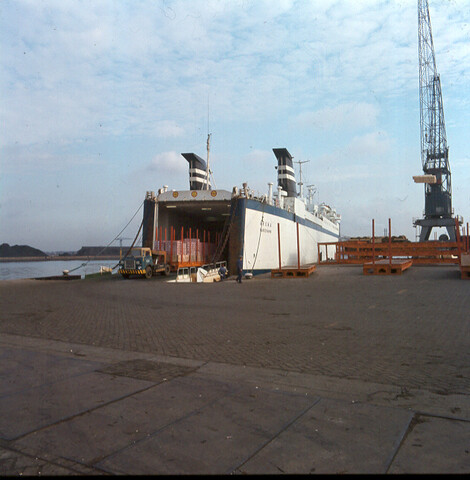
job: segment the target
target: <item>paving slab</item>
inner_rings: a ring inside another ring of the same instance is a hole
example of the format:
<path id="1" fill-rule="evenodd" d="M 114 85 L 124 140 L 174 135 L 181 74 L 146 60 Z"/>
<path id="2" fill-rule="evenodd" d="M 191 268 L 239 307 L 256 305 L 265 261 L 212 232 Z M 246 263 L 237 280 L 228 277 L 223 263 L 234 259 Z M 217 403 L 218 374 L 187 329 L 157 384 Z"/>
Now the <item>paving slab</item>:
<path id="1" fill-rule="evenodd" d="M 50 459 L 46 459 L 39 456 L 34 452 L 29 453 L 21 452 L 8 448 L 0 447 L 0 471 L 2 475 L 15 476 L 56 476 L 83 475 L 90 476 L 103 475 L 107 473 L 87 466 L 56 457 Z"/>
<path id="2" fill-rule="evenodd" d="M 234 472 L 236 468 L 260 450 L 276 436 L 294 422 L 317 402 L 318 398 L 305 395 L 295 395 L 264 390 L 254 387 L 243 387 L 238 392 L 224 397 L 163 429 L 150 437 L 98 463 L 98 467 L 119 474 L 226 474 Z"/>
<path id="3" fill-rule="evenodd" d="M 6 396 L 0 397 L 0 410 L 2 414 L 0 418 L 0 439 L 11 440 L 31 432 L 79 414 L 147 388 L 153 384 L 145 381 L 122 377 L 112 377 L 108 375 L 92 372 L 36 387 Z"/>
<path id="4" fill-rule="evenodd" d="M 27 448 L 38 453 L 45 458 L 50 458 L 51 451 L 55 455 L 89 465 L 93 465 L 105 458 L 153 435 L 160 430 L 204 407 L 208 407 L 216 400 L 233 392 L 229 384 L 209 380 L 199 379 L 195 380 L 187 377 L 164 382 L 144 391 L 125 398 L 118 402 L 114 402 L 26 436 L 14 443 L 16 448 Z"/>
<path id="5" fill-rule="evenodd" d="M 470 395 L 462 393 L 452 393 L 444 391 L 437 393 L 423 388 L 419 389 L 381 383 L 367 382 L 359 379 L 341 378 L 329 376 L 305 374 L 274 369 L 211 363 L 206 363 L 196 370 L 195 375 L 218 379 L 230 378 L 239 383 L 249 383 L 259 386 L 297 393 L 309 393 L 323 397 L 341 399 L 351 402 L 359 402 L 401 408 L 411 411 L 436 415 L 444 417 L 459 419 L 470 419 Z"/>
<path id="6" fill-rule="evenodd" d="M 462 421 L 418 415 L 413 423 L 412 427 L 396 456 L 388 473 L 393 474 L 431 474 L 437 472 L 444 474 L 462 474 L 470 472 L 470 425 L 468 421 Z"/>
<path id="7" fill-rule="evenodd" d="M 10 348 L 3 346 L 0 353 L 0 377 L 9 380 L 0 382 L 0 397 L 9 395 L 40 386 L 54 383 L 58 381 L 98 369 L 102 364 L 101 362 L 89 361 L 62 355 L 55 355 L 51 353 L 39 352 L 29 349 Z"/>
<path id="8" fill-rule="evenodd" d="M 59 476 L 77 474 L 73 470 L 60 465 L 55 464 L 35 456 L 30 456 L 25 454 L 0 447 L 0 468 L 2 472 L 21 472 L 21 476 L 46 476 L 50 475 Z"/>
<path id="9" fill-rule="evenodd" d="M 246 474 L 354 474 L 358 473 L 369 474 L 386 473 L 393 457 L 392 453 L 397 450 L 413 417 L 411 413 L 403 410 L 323 398 L 294 424 L 283 432 L 260 452 L 239 468 L 239 473 Z"/>

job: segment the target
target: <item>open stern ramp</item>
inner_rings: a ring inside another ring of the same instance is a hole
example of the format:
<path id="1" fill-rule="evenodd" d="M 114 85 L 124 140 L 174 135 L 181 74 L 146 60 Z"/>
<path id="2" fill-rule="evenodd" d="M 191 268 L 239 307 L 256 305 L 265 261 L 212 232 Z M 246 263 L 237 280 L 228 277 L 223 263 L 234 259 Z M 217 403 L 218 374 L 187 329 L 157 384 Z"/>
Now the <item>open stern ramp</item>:
<path id="1" fill-rule="evenodd" d="M 214 256 L 218 255 L 225 260 L 229 255 L 230 241 L 226 242 L 222 235 L 227 231 L 226 225 L 231 221 L 234 204 L 231 192 L 224 190 L 200 190 L 178 191 L 174 190 L 160 193 L 157 198 L 156 217 L 155 248 L 165 249 L 169 255 L 173 266 L 192 265 L 198 266 L 215 261 Z M 224 245 L 224 250 L 220 251 L 220 245 Z"/>

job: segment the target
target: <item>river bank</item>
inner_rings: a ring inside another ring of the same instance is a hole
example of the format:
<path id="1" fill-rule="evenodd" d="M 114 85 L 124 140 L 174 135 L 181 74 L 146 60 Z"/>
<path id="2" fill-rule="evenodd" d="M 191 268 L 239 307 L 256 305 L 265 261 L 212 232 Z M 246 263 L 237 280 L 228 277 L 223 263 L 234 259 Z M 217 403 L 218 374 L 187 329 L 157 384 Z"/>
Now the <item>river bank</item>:
<path id="1" fill-rule="evenodd" d="M 84 279 L 84 276 L 100 272 L 102 266 L 113 268 L 118 264 L 119 258 L 100 257 L 96 259 L 91 260 L 87 257 L 60 257 L 53 260 L 50 259 L 14 261 L 0 263 L 0 280 L 30 279 L 54 276 L 61 276 L 64 270 L 68 270 L 70 274 L 79 275 Z"/>
<path id="2" fill-rule="evenodd" d="M 50 261 L 69 261 L 74 260 L 85 261 L 96 260 L 100 261 L 107 260 L 119 260 L 119 256 L 114 255 L 98 256 L 72 256 L 49 256 L 45 256 L 33 257 L 0 257 L 0 263 L 15 262 L 27 262 Z"/>

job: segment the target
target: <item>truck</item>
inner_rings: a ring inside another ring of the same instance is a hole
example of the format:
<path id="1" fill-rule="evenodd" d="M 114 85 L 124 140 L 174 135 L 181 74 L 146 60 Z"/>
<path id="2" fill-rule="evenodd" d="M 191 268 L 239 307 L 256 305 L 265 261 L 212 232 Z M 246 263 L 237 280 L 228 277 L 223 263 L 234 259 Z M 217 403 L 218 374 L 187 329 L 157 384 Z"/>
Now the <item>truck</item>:
<path id="1" fill-rule="evenodd" d="M 131 251 L 119 262 L 119 272 L 125 280 L 126 279 L 133 275 L 144 276 L 149 279 L 158 273 L 167 276 L 170 274 L 171 269 L 166 260 L 166 251 L 151 250 L 150 248 L 142 247 L 131 248 Z"/>

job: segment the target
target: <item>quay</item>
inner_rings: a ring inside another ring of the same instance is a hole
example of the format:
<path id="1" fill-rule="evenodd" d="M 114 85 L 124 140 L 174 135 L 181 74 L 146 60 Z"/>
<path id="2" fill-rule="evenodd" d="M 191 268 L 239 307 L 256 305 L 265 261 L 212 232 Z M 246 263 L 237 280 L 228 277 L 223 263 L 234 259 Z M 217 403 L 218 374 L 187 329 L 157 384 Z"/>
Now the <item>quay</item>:
<path id="1" fill-rule="evenodd" d="M 12 280 L 0 282 L 1 315 L 0 320 L 0 475 L 5 476 L 34 475 L 281 474 L 330 474 L 470 473 L 470 290 L 457 265 L 413 266 L 403 275 L 363 275 L 363 265 L 319 265 L 309 277 L 274 280 L 267 273 L 236 284 L 234 276 L 223 282 L 191 284 L 167 283 L 165 277 L 123 280 L 119 275 L 70 282 L 62 281 Z"/>

